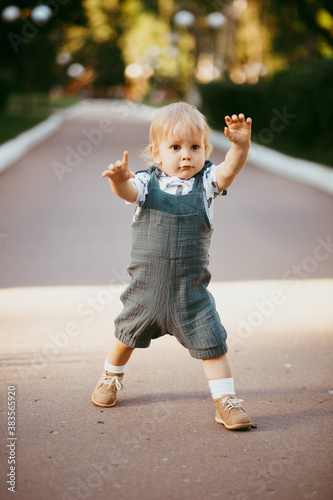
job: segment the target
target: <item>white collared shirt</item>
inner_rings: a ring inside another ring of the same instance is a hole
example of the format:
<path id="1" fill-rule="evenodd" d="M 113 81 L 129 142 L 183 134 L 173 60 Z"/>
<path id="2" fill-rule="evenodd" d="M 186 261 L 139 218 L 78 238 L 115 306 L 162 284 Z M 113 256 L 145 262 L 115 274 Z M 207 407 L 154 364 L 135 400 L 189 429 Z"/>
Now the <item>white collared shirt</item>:
<path id="1" fill-rule="evenodd" d="M 212 226 L 213 218 L 213 199 L 214 199 L 223 192 L 219 192 L 216 177 L 216 165 L 213 164 L 204 170 L 203 177 L 204 201 L 207 215 Z M 163 171 L 159 178 L 159 185 L 161 190 L 169 194 L 176 195 L 185 195 L 192 191 L 194 184 L 195 178 L 193 177 L 187 180 L 183 180 L 176 176 L 167 176 Z M 135 175 L 135 178 L 130 179 L 137 188 L 138 190 L 138 194 L 134 203 L 138 204 L 133 219 L 134 221 L 136 219 L 141 208 L 145 201 L 148 191 L 148 185 L 150 178 L 150 174 L 146 172 L 140 172 Z"/>

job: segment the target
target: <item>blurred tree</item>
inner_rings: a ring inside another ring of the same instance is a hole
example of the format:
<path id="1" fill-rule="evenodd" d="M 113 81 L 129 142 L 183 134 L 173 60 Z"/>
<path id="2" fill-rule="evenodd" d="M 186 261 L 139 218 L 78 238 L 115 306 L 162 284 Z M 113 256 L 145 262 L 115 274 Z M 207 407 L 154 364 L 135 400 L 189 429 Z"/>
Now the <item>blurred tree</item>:
<path id="1" fill-rule="evenodd" d="M 15 0 L 15 6 L 19 9 L 17 19 L 11 19 L 6 16 L 5 10 L 12 2 L 2 2 L 0 24 L 0 41 L 2 49 L 0 55 L 1 72 L 0 79 L 7 84 L 11 91 L 20 92 L 27 97 L 34 92 L 47 92 L 54 83 L 56 73 L 55 60 L 56 50 L 63 38 L 64 28 L 73 25 L 81 26 L 85 24 L 86 20 L 81 0 L 45 0 L 45 2 L 29 0 Z M 46 21 L 41 18 L 48 12 L 51 17 Z M 41 5 L 46 5 L 49 11 L 45 10 L 41 12 Z M 36 17 L 36 8 L 40 9 Z"/>
<path id="2" fill-rule="evenodd" d="M 230 43 L 224 44 L 230 47 L 232 43 L 233 18 L 232 7 L 234 0 L 208 0 L 202 1 L 184 0 L 180 3 L 176 0 L 160 0 L 156 2 L 148 0 L 142 0 L 143 10 L 142 17 L 134 23 L 124 37 L 125 41 L 124 45 L 125 49 L 124 56 L 127 62 L 133 62 L 135 52 L 137 57 L 141 46 L 141 60 L 147 59 L 146 54 L 153 51 L 153 46 L 159 53 L 159 64 L 154 66 L 154 74 L 152 81 L 154 88 L 163 87 L 176 91 L 178 97 L 183 97 L 184 93 L 190 89 L 194 82 L 194 74 L 197 73 L 196 67 L 200 54 L 208 52 L 219 61 L 221 68 L 231 54 L 223 48 L 220 37 L 221 31 L 210 28 L 207 19 L 208 14 L 224 12 L 229 19 L 228 27 L 224 35 L 230 35 Z M 193 22 L 186 26 L 181 26 L 176 22 L 175 15 L 180 11 L 189 11 L 193 17 Z M 131 38 L 131 43 L 125 42 Z M 145 30 L 145 22 L 148 23 Z M 137 40 L 133 45 L 133 39 Z"/>
<path id="3" fill-rule="evenodd" d="M 239 16 L 235 37 L 234 48 L 234 57 L 230 68 L 229 75 L 232 81 L 239 84 L 247 82 L 253 84 L 258 82 L 261 77 L 267 74 L 273 74 L 287 67 L 283 54 L 277 53 L 273 50 L 274 38 L 276 32 L 273 28 L 274 17 L 263 20 L 262 7 L 261 2 L 257 0 L 248 0 L 247 2 L 243 2 L 244 6 Z"/>
<path id="4" fill-rule="evenodd" d="M 241 0 L 244 7 L 237 24 L 234 47 L 234 54 L 229 73 L 231 79 L 236 83 L 257 83 L 261 77 L 270 76 L 282 70 L 286 70 L 295 64 L 305 64 L 311 66 L 321 59 L 329 59 L 333 57 L 333 28 L 332 3 L 324 0 Z"/>
<path id="5" fill-rule="evenodd" d="M 270 27 L 273 35 L 273 50 L 285 57 L 289 65 L 299 62 L 306 62 L 310 64 L 314 63 L 318 58 L 333 56 L 333 3 L 329 0 L 264 0 L 258 3 L 261 5 L 262 20 L 265 25 Z"/>
<path id="6" fill-rule="evenodd" d="M 206 15 L 213 12 L 222 12 L 229 6 L 236 2 L 233 0 L 184 0 L 180 1 L 174 0 L 160 0 L 156 2 L 156 0 L 141 0 L 145 10 L 155 12 L 156 14 L 160 14 L 164 11 L 168 12 L 170 16 L 181 10 L 187 10 L 194 14 L 196 18 Z"/>
<path id="7" fill-rule="evenodd" d="M 93 86 L 97 91 L 97 95 L 106 95 L 110 87 L 124 83 L 124 71 L 125 67 L 119 42 L 123 32 L 123 16 L 121 5 L 127 3 L 114 0 L 84 0 L 83 5 L 87 19 L 87 24 L 83 30 L 79 30 L 74 26 L 67 28 L 65 42 L 61 49 L 70 52 L 76 62 L 80 63 L 94 73 Z"/>

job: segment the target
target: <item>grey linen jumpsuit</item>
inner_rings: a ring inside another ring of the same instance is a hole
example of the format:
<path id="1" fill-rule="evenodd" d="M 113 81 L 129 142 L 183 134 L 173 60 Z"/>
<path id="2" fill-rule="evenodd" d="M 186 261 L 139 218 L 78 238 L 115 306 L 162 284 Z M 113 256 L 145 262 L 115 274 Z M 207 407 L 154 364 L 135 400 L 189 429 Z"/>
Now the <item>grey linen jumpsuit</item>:
<path id="1" fill-rule="evenodd" d="M 144 348 L 150 345 L 151 340 L 167 334 L 175 336 L 180 343 L 189 350 L 192 357 L 200 359 L 214 358 L 227 352 L 226 339 L 227 335 L 216 310 L 214 298 L 207 289 L 211 276 L 208 269 L 210 240 L 212 235 L 212 229 L 204 206 L 203 172 L 212 162 L 206 161 L 202 170 L 196 174 L 192 191 L 185 195 L 172 195 L 160 190 L 158 177 L 161 172 L 157 167 L 149 167 L 150 177 L 146 199 L 136 219 L 132 224 L 132 241 L 130 263 L 128 271 L 132 279 L 120 298 L 125 306 L 115 320 L 115 336 L 123 343 L 131 347 Z"/>

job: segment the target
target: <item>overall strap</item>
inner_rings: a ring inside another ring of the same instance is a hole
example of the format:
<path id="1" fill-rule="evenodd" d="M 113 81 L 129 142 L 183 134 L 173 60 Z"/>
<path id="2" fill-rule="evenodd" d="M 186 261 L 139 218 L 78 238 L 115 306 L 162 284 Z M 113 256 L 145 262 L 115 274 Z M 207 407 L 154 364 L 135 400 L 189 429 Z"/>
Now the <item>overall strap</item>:
<path id="1" fill-rule="evenodd" d="M 141 173 L 148 173 L 150 176 L 149 184 L 148 184 L 150 187 L 154 185 L 154 186 L 159 188 L 159 185 L 158 180 L 162 173 L 162 170 L 159 168 L 153 165 L 154 166 L 149 166 L 147 169 L 141 170 L 135 172 L 136 174 Z"/>
<path id="2" fill-rule="evenodd" d="M 204 171 L 212 165 L 212 162 L 208 160 L 206 160 L 204 165 L 202 169 L 195 175 L 195 181 L 194 186 L 192 192 L 202 192 L 203 182 L 203 175 Z"/>
<path id="3" fill-rule="evenodd" d="M 205 160 L 204 166 L 202 170 L 198 173 L 202 173 L 201 174 L 209 167 L 213 165 L 213 163 L 209 160 Z"/>

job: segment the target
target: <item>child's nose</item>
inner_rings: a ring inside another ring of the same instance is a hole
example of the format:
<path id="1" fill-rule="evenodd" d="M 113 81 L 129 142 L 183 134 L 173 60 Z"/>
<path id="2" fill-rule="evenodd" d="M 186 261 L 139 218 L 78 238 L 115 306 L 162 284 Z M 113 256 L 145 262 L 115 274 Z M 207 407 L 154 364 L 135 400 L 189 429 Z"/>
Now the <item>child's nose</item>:
<path id="1" fill-rule="evenodd" d="M 185 160 L 189 160 L 191 158 L 190 153 L 190 151 L 185 149 L 184 151 L 183 149 L 182 159 Z"/>

